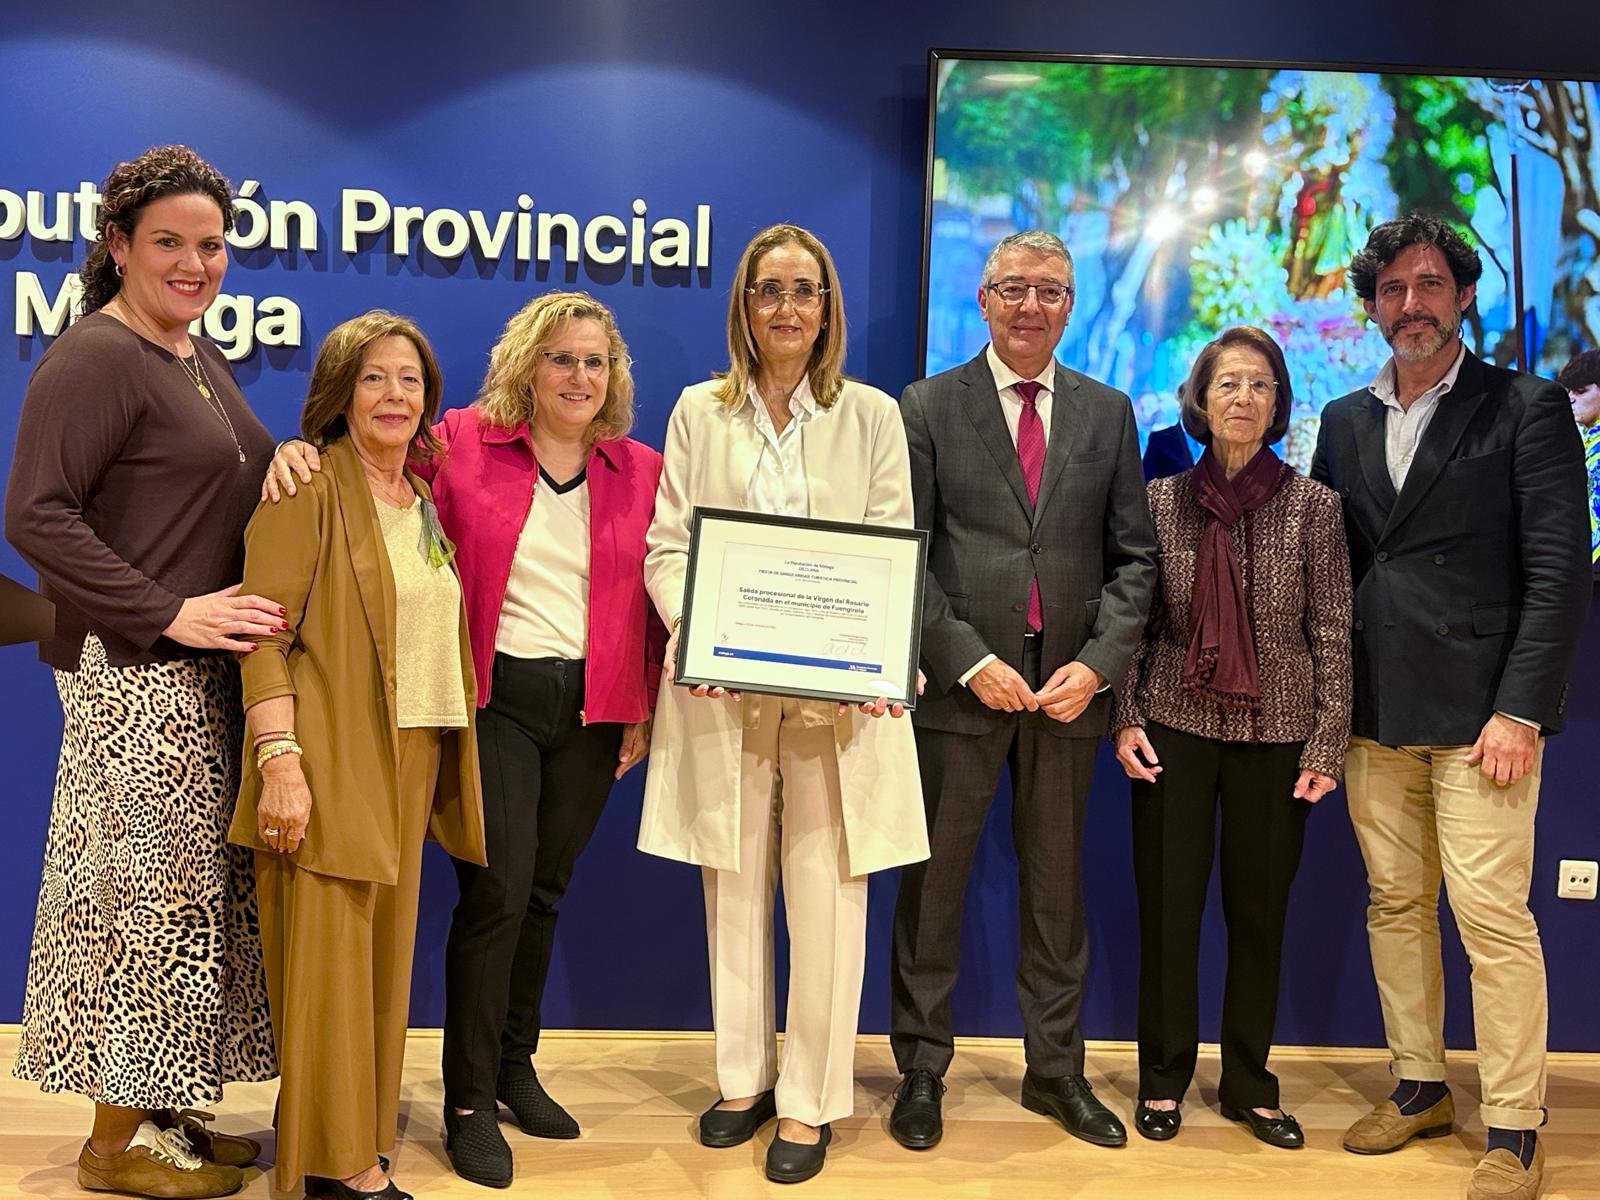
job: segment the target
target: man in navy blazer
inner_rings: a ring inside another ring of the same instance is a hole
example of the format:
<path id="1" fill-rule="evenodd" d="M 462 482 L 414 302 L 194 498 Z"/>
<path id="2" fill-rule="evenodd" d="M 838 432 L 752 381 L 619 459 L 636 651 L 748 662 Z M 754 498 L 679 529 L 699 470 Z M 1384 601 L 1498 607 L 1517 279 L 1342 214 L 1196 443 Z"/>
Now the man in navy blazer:
<path id="1" fill-rule="evenodd" d="M 950 1012 L 968 873 L 1002 769 L 1010 767 L 1023 938 L 1016 983 L 1026 1031 L 1023 1103 L 1094 1144 L 1122 1145 L 1127 1137 L 1121 1122 L 1095 1098 L 1084 1077 L 1084 1046 L 1078 1023 L 1088 954 L 1079 872 L 1079 845 L 1091 772 L 1109 711 L 1108 680 L 1120 680 L 1143 631 L 1156 575 L 1155 540 L 1145 496 L 1133 410 L 1127 396 L 1057 364 L 1053 356 L 1074 305 L 1072 260 L 1058 236 L 1034 230 L 1003 239 L 989 258 L 976 296 L 990 329 L 991 343 L 970 363 L 908 386 L 900 402 L 908 437 L 916 525 L 930 531 L 921 649 L 928 684 L 913 716 L 931 846 L 931 860 L 903 869 L 894 924 L 891 1039 L 903 1079 L 889 1127 L 907 1148 L 929 1148 L 941 1137 L 940 1080 L 954 1055 Z"/>
<path id="2" fill-rule="evenodd" d="M 1373 384 L 1326 406 L 1311 474 L 1342 495 L 1354 583 L 1354 733 L 1345 765 L 1349 812 L 1367 867 L 1369 941 L 1397 1087 L 1344 1135 L 1347 1150 L 1385 1154 L 1415 1137 L 1448 1134 L 1455 1114 L 1446 1079 L 1438 899 L 1442 878 L 1469 958 L 1487 1148 L 1473 1175 L 1468 1197 L 1531 1198 L 1538 1193 L 1544 1155 L 1535 1131 L 1544 1122 L 1546 983 L 1538 931 L 1528 905 L 1543 737 L 1563 726 L 1568 681 L 1590 598 L 1589 535 L 1582 447 L 1565 393 L 1553 383 L 1485 363 L 1466 350 L 1459 335 L 1482 268 L 1476 252 L 1446 222 L 1416 213 L 1378 226 L 1351 265 L 1352 284 L 1394 353 Z"/>

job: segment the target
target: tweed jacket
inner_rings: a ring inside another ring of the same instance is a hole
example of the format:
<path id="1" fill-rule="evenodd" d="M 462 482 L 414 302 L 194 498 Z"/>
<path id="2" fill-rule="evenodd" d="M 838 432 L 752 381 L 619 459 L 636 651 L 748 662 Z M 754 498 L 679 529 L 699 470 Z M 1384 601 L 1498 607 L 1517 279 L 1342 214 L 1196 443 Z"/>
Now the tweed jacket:
<path id="1" fill-rule="evenodd" d="M 307 835 L 293 858 L 303 869 L 347 879 L 394 885 L 400 860 L 395 588 L 373 498 L 354 450 L 347 437 L 323 451 L 323 469 L 282 503 L 262 502 L 246 529 L 243 593 L 273 598 L 287 609 L 287 632 L 257 640 L 257 650 L 241 655 L 244 707 L 286 695 L 295 696 L 295 728 L 304 751 L 302 765 L 313 800 Z M 460 656 L 469 722 L 465 728 L 442 730 L 442 758 L 429 826 L 430 835 L 455 857 L 482 865 L 486 862 L 475 728 L 476 684 L 464 613 L 459 624 Z M 247 754 L 229 841 L 255 849 L 267 849 L 258 836 L 257 808 L 263 779 Z M 407 472 L 421 496 L 430 496 L 427 485 Z"/>
<path id="2" fill-rule="evenodd" d="M 1351 583 L 1339 496 L 1285 466 L 1290 475 L 1274 497 L 1229 530 L 1241 563 L 1258 660 L 1261 695 L 1258 710 L 1231 709 L 1184 689 L 1182 677 L 1190 640 L 1191 596 L 1205 513 L 1194 498 L 1189 472 L 1150 481 L 1147 492 L 1160 548 L 1160 575 L 1147 628 L 1118 691 L 1112 730 L 1153 721 L 1193 735 L 1233 742 L 1304 743 L 1300 767 L 1340 778 L 1351 720 Z"/>

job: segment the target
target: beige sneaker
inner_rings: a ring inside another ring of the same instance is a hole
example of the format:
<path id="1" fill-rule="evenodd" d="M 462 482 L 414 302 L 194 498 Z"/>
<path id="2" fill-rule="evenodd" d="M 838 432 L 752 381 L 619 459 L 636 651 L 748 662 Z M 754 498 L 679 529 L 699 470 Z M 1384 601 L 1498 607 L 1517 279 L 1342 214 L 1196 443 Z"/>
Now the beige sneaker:
<path id="1" fill-rule="evenodd" d="M 1471 1177 L 1467 1193 L 1467 1200 L 1534 1200 L 1540 1191 L 1544 1161 L 1544 1150 L 1542 1139 L 1536 1145 L 1530 1168 L 1525 1169 L 1517 1155 L 1507 1149 L 1496 1149 L 1486 1154 L 1478 1163 Z"/>
<path id="2" fill-rule="evenodd" d="M 209 1163 L 195 1153 L 179 1130 L 161 1130 L 149 1120 L 140 1124 L 125 1151 L 107 1157 L 96 1154 L 86 1141 L 78 1159 L 77 1182 L 83 1190 L 120 1192 L 169 1200 L 202 1200 L 229 1195 L 243 1187 L 243 1174 L 238 1168 Z"/>
<path id="3" fill-rule="evenodd" d="M 202 1157 L 218 1165 L 242 1167 L 254 1162 L 261 1152 L 261 1145 L 252 1138 L 210 1130 L 207 1125 L 216 1119 L 213 1113 L 186 1108 L 181 1110 L 163 1109 L 151 1111 L 149 1120 L 161 1129 L 178 1128 L 193 1149 Z"/>
<path id="4" fill-rule="evenodd" d="M 1432 1138 L 1448 1136 L 1455 1116 L 1452 1097 L 1447 1093 L 1438 1103 L 1412 1116 L 1403 1115 L 1392 1099 L 1385 1099 L 1368 1114 L 1353 1124 L 1344 1135 L 1343 1145 L 1346 1150 L 1360 1154 L 1383 1154 L 1398 1150 L 1413 1138 Z"/>

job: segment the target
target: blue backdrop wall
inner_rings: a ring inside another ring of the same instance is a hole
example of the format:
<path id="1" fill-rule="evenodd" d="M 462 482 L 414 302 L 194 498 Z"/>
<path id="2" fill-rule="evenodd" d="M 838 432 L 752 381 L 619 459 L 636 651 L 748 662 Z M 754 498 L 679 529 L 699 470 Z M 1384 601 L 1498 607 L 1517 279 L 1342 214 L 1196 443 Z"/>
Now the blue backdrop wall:
<path id="1" fill-rule="evenodd" d="M 249 400 L 279 437 L 293 430 L 316 341 L 336 322 L 374 305 L 414 314 L 437 343 L 451 405 L 470 402 L 500 324 L 532 293 L 553 286 L 583 286 L 615 307 L 638 364 L 641 437 L 658 446 L 677 390 L 723 364 L 722 329 L 729 275 L 748 235 L 780 218 L 814 228 L 836 254 L 850 315 L 850 371 L 894 393 L 916 372 L 927 50 L 929 46 L 1469 66 L 1520 74 L 1593 72 L 1600 10 L 1556 0 L 1454 5 L 1444 26 L 1423 6 L 1352 1 L 1327 9 L 1238 0 L 1205 5 L 939 0 L 909 6 L 817 0 L 801 10 L 735 3 L 624 3 L 335 6 L 287 1 L 271 6 L 34 6 L 7 14 L 0 35 L 0 193 L 45 192 L 48 225 L 59 193 L 100 180 L 112 163 L 158 141 L 191 143 L 260 200 L 304 201 L 317 216 L 316 247 L 236 249 L 225 293 L 291 299 L 303 317 L 303 346 L 258 347 L 235 365 Z M 551 1027 L 706 1028 L 710 1019 L 698 872 L 635 852 L 640 772 L 619 785 L 565 904 L 545 1015 Z M 650 222 L 711 212 L 706 267 L 516 261 L 515 253 L 395 254 L 378 234 L 342 249 L 341 197 L 345 188 L 375 189 L 391 203 L 497 214 L 523 211 L 618 216 L 626 227 L 642 199 Z M 1600 616 L 1591 619 L 1569 709 L 1571 726 L 1547 751 L 1534 900 L 1550 959 L 1552 1047 L 1600 1051 L 1593 997 L 1600 992 L 1600 906 L 1555 899 L 1556 859 L 1600 857 L 1590 749 L 1600 732 Z M 1315 812 L 1291 918 L 1280 1042 L 1379 1045 L 1383 1038 L 1363 933 L 1364 877 L 1339 794 Z M 50 675 L 25 647 L 0 650 L 0 735 L 8 797 L 0 857 L 0 1021 L 18 1020 L 60 723 Z M 1137 961 L 1124 780 L 1102 751 L 1086 850 L 1094 965 L 1085 1023 L 1090 1037 L 1132 1037 Z M 1017 1034 L 1015 868 L 1003 788 L 973 876 L 955 1017 L 965 1034 Z M 411 1019 L 432 1026 L 441 1020 L 441 946 L 455 889 L 446 861 L 429 851 Z M 25 274 L 52 300 L 85 246 L 0 235 L 0 313 Z M 8 469 L 23 389 L 48 339 L 7 333 L 0 344 L 0 467 Z M 875 877 L 863 1030 L 886 1029 L 888 928 L 896 879 Z M 1205 1035 L 1214 1038 L 1224 946 L 1213 901 L 1203 979 Z M 1450 939 L 1450 1044 L 1472 1044 L 1464 959 Z M 32 578 L 9 547 L 0 547 L 0 572 Z"/>

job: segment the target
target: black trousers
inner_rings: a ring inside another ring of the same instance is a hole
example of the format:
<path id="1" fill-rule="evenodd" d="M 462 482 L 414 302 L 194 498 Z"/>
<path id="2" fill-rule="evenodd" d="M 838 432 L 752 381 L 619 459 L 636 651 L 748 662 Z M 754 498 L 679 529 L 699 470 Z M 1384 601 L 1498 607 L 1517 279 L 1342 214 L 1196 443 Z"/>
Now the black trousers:
<path id="1" fill-rule="evenodd" d="M 1221 1103 L 1237 1107 L 1279 1107 L 1278 1079 L 1267 1068 L 1278 1002 L 1281 952 L 1290 888 L 1300 861 L 1309 804 L 1293 797 L 1303 743 L 1250 744 L 1212 740 L 1151 723 L 1145 731 L 1163 769 L 1154 783 L 1132 781 L 1132 844 L 1139 905 L 1141 946 L 1138 1028 L 1141 1099 L 1181 1099 L 1194 1076 L 1198 1039 L 1198 964 L 1202 919 L 1217 840 L 1217 812 L 1221 812 L 1221 893 L 1227 929 L 1227 962 L 1221 1025 Z"/>
<path id="2" fill-rule="evenodd" d="M 620 724 L 582 725 L 585 663 L 581 660 L 521 659 L 496 654 L 490 703 L 479 713 L 478 731 L 488 867 L 455 862 L 460 892 L 446 945 L 446 1006 L 442 1062 L 446 1105 L 471 1109 L 494 1108 L 497 1080 L 529 1076 L 541 1028 L 541 1003 L 550 961 L 559 902 L 570 882 L 575 861 L 589 841 L 614 781 L 622 733 Z"/>
<path id="3" fill-rule="evenodd" d="M 1051 719 L 1041 712 L 1016 714 L 988 734 L 974 735 L 915 728 L 930 841 L 930 859 L 902 868 L 894 920 L 891 968 L 891 1042 L 900 1072 L 923 1067 L 943 1076 L 955 1052 L 949 1001 L 958 977 L 960 936 L 970 870 L 1003 767 L 1010 767 L 1013 802 L 1013 837 L 1019 864 L 1021 949 L 1016 979 L 1028 1067 L 1042 1077 L 1083 1074 L 1084 1046 L 1079 1025 L 1088 952 L 1078 860 L 1087 798 L 1098 742 L 1097 738 L 1063 738 L 1048 729 Z M 1042 684 L 1037 642 L 1030 638 L 1022 674 L 1031 688 Z"/>

